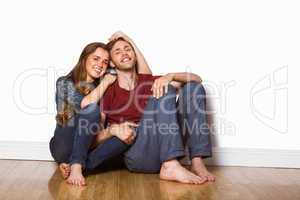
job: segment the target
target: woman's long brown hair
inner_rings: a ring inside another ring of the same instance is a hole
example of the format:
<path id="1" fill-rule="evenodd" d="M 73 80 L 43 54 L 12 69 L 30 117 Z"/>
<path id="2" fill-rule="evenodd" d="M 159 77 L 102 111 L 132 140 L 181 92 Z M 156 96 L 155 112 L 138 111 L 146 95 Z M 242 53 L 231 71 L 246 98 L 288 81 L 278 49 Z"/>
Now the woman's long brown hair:
<path id="1" fill-rule="evenodd" d="M 70 72 L 70 73 L 66 75 L 66 79 L 70 78 L 73 82 L 75 86 L 75 87 L 79 92 L 81 95 L 85 96 L 91 92 L 92 88 L 86 84 L 85 85 L 87 76 L 86 65 L 86 61 L 89 55 L 95 52 L 97 48 L 101 48 L 107 50 L 106 44 L 98 42 L 94 42 L 87 45 L 83 50 L 76 65 L 75 66 Z M 61 112 L 57 113 L 56 118 L 57 123 L 63 126 L 67 124 L 68 120 L 74 115 L 74 108 L 69 103 L 65 101 L 62 106 L 62 108 Z M 95 86 L 99 84 L 99 79 L 96 79 L 94 82 Z"/>

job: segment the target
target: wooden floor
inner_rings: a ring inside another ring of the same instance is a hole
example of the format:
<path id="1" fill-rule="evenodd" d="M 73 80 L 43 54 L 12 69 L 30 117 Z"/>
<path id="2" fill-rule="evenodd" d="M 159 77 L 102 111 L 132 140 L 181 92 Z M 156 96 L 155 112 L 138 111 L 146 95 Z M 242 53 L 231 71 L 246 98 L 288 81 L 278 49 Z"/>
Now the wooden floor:
<path id="1" fill-rule="evenodd" d="M 150 199 L 157 200 L 161 199 L 180 200 L 186 199 L 197 200 L 201 199 L 208 200 L 213 199 L 224 200 L 228 199 L 245 200 L 251 199 L 256 200 L 260 199 L 285 200 L 300 200 L 300 169 L 251 168 L 243 167 L 211 167 L 210 169 L 216 176 L 218 180 L 214 183 L 207 183 L 199 186 L 182 184 L 172 182 L 160 181 L 157 175 L 145 174 L 137 174 L 131 173 L 124 169 L 103 172 L 87 176 L 87 187 L 81 188 L 67 185 L 62 179 L 53 162 L 29 161 L 0 160 L 0 200 L 13 199 L 19 200 L 21 199 L 32 200 L 36 199 L 40 200 L 55 199 L 68 199 L 72 200 L 77 199 L 94 200 L 92 199 L 111 200 L 118 199 L 131 200 L 138 199 L 136 200 Z"/>

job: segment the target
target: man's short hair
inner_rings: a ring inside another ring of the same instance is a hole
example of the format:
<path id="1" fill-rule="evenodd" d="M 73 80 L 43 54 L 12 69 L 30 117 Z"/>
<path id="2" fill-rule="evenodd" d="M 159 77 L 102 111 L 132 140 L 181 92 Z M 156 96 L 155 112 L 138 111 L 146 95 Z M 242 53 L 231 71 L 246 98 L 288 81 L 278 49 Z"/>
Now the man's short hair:
<path id="1" fill-rule="evenodd" d="M 123 38 L 121 37 L 115 40 L 113 40 L 107 43 L 106 48 L 107 46 L 107 49 L 109 52 L 110 53 L 114 46 L 118 41 L 124 41 L 128 43 L 131 47 L 133 50 L 134 52 L 134 49 L 132 45 L 131 46 L 130 42 L 127 41 Z"/>

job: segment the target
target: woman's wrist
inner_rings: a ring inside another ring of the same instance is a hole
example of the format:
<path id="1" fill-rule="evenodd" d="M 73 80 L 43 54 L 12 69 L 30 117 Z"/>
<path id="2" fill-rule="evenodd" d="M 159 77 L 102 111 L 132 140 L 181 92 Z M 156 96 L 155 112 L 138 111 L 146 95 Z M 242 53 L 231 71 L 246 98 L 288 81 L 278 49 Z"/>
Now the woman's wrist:
<path id="1" fill-rule="evenodd" d="M 108 80 L 104 78 L 104 80 L 103 78 L 98 86 L 97 86 L 99 90 L 103 90 L 102 89 L 106 90 L 111 84 Z"/>
<path id="2" fill-rule="evenodd" d="M 109 79 L 104 77 L 100 83 L 99 86 L 102 84 L 102 88 L 103 86 L 106 87 L 107 87 L 111 84 L 109 80 L 107 80 Z"/>

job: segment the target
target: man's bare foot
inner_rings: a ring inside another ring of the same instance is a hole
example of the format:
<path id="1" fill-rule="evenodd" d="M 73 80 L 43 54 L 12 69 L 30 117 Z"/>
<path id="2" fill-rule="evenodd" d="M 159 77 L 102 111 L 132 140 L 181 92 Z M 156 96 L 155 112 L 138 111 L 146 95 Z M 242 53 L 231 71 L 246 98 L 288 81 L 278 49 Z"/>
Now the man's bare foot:
<path id="1" fill-rule="evenodd" d="M 71 171 L 69 176 L 67 180 L 67 183 L 70 184 L 78 186 L 85 186 L 86 184 L 85 179 L 82 174 L 82 168 L 81 164 L 78 164 L 76 163 L 71 165 Z"/>
<path id="2" fill-rule="evenodd" d="M 211 181 L 215 181 L 215 176 L 209 172 L 205 166 L 205 165 L 202 160 L 201 157 L 194 157 L 192 160 L 192 164 L 191 171 L 195 173 L 197 175 L 202 178 L 206 178 L 207 180 L 213 182 Z"/>
<path id="3" fill-rule="evenodd" d="M 201 184 L 205 182 L 207 180 L 194 174 L 186 169 L 182 166 L 180 164 L 177 160 L 172 160 L 170 161 L 164 162 L 161 167 L 160 174 L 160 178 L 164 180 L 175 181 L 183 183 L 196 184 Z"/>
<path id="4" fill-rule="evenodd" d="M 71 170 L 70 165 L 65 163 L 62 163 L 59 165 L 59 169 L 61 173 L 63 178 L 65 179 L 69 177 Z"/>

